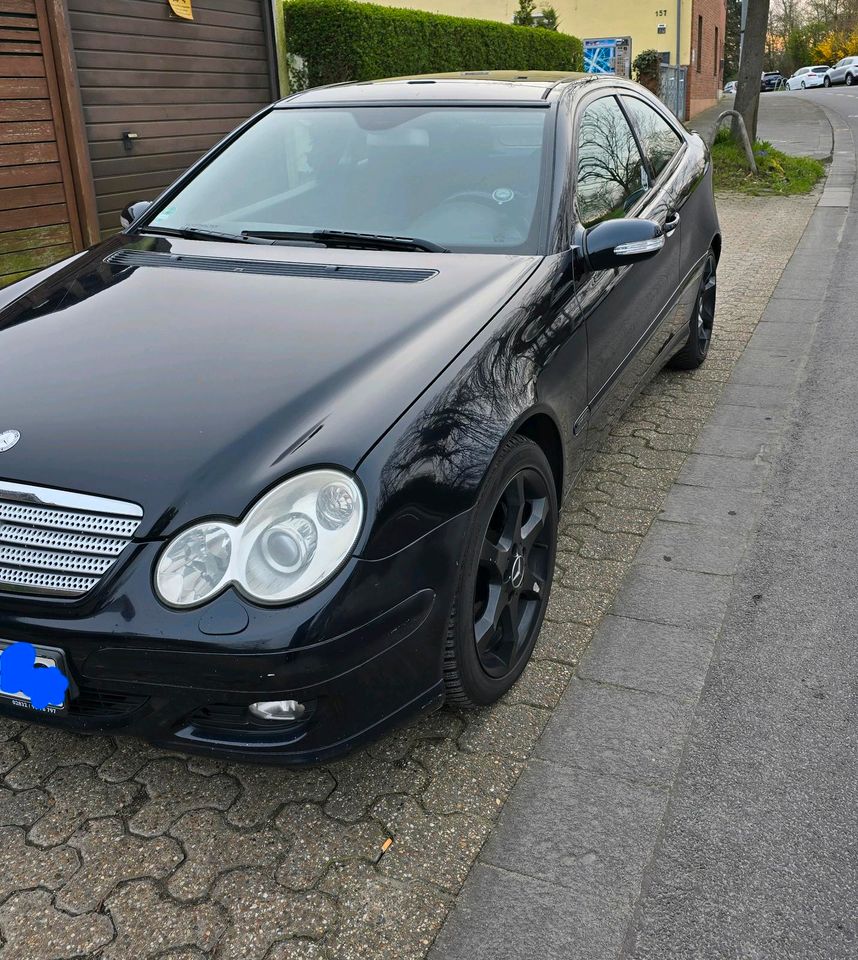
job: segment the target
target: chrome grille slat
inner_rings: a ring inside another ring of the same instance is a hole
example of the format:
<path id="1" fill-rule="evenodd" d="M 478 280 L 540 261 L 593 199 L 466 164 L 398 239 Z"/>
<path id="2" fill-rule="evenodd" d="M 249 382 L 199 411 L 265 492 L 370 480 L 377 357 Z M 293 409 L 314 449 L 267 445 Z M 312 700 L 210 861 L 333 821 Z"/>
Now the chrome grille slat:
<path id="1" fill-rule="evenodd" d="M 126 540 L 27 527 L 0 522 L 0 543 L 31 547 L 55 549 L 76 553 L 81 553 L 109 557 L 117 557 L 127 545 Z"/>
<path id="2" fill-rule="evenodd" d="M 40 506 L 33 506 L 17 503 L 0 502 L 0 518 L 44 528 L 74 532 L 105 534 L 126 537 L 132 536 L 141 522 L 136 519 L 77 513 L 68 511 L 54 510 Z"/>
<path id="3" fill-rule="evenodd" d="M 70 598 L 82 597 L 97 585 L 131 541 L 142 520 L 142 511 L 137 504 L 0 480 L 0 593 L 7 592 Z"/>
<path id="4" fill-rule="evenodd" d="M 101 575 L 115 563 L 113 559 L 91 556 L 80 554 L 75 555 L 49 551 L 38 551 L 26 548 L 8 547 L 0 546 L 0 565 L 6 565 L 66 573 L 79 573 Z"/>
<path id="5" fill-rule="evenodd" d="M 71 596 L 80 596 L 90 591 L 98 583 L 99 578 L 65 575 L 0 567 L 0 589 L 10 589 L 15 592 Z"/>

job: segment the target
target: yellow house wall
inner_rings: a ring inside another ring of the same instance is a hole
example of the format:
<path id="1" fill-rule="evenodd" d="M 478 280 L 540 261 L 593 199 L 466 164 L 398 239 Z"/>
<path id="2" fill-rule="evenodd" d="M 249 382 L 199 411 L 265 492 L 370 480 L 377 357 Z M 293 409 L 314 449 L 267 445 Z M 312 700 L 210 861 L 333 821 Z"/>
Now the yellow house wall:
<path id="1" fill-rule="evenodd" d="M 677 0 L 555 0 L 544 5 L 553 5 L 560 19 L 560 30 L 585 39 L 619 36 L 632 36 L 632 58 L 645 49 L 671 52 L 671 63 L 675 63 Z M 472 17 L 510 23 L 518 6 L 517 0 L 372 0 L 382 5 L 421 10 L 450 15 Z M 682 0 L 682 13 L 680 53 L 680 64 L 690 64 L 691 30 L 691 0 Z M 661 22 L 668 28 L 664 35 L 658 34 L 657 27 Z"/>

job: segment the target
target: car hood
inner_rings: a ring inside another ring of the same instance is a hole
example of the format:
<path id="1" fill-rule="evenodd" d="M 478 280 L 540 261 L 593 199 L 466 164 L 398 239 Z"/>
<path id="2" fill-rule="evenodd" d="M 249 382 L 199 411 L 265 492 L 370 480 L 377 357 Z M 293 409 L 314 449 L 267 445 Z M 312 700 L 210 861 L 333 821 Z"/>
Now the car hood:
<path id="1" fill-rule="evenodd" d="M 0 431 L 19 430 L 21 441 L 0 456 L 0 478 L 130 500 L 144 507 L 140 538 L 165 536 L 203 515 L 240 516 L 261 491 L 296 469 L 323 462 L 353 469 L 376 441 L 519 288 L 540 258 L 341 250 L 118 237 L 76 260 L 0 310 Z"/>

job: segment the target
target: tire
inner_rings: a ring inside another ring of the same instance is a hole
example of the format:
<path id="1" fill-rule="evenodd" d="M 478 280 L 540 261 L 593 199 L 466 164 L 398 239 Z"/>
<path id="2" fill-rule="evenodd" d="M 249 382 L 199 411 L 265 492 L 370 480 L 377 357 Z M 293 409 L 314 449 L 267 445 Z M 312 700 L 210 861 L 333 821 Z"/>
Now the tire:
<path id="1" fill-rule="evenodd" d="M 826 89 L 831 87 L 831 82 L 830 78 L 826 76 L 823 81 L 823 85 Z"/>
<path id="2" fill-rule="evenodd" d="M 714 323 L 717 286 L 717 268 L 714 252 L 710 250 L 706 260 L 700 286 L 689 326 L 688 338 L 684 346 L 670 361 L 670 366 L 676 369 L 689 370 L 696 369 L 702 365 L 708 354 Z"/>
<path id="3" fill-rule="evenodd" d="M 469 707 L 485 706 L 499 699 L 522 673 L 534 649 L 549 598 L 557 547 L 558 502 L 551 466 L 539 445 L 517 434 L 504 442 L 487 473 L 466 535 L 458 583 L 447 632 L 443 668 L 448 703 Z"/>
<path id="4" fill-rule="evenodd" d="M 806 84 L 803 80 L 801 83 L 801 88 L 802 90 L 806 90 Z"/>
<path id="5" fill-rule="evenodd" d="M 845 82 L 846 86 L 850 86 L 851 87 L 854 83 L 854 79 L 852 73 L 847 73 L 845 78 Z"/>

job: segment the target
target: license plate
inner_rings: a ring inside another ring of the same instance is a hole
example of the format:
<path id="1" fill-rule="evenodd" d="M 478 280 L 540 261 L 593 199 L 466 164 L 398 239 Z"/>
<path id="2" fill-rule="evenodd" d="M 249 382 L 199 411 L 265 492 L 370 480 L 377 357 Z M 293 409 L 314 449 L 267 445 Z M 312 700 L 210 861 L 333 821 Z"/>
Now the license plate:
<path id="1" fill-rule="evenodd" d="M 63 713 L 67 709 L 69 692 L 68 687 L 65 695 L 60 703 L 50 703 L 43 709 L 34 707 L 30 697 L 23 690 L 13 691 L 2 689 L 5 684 L 0 670 L 0 699 L 8 700 L 17 707 L 55 714 Z M 36 652 L 35 668 L 40 669 L 48 667 L 55 667 L 67 678 L 69 677 L 64 652 L 60 649 L 33 644 Z M 8 641 L 0 640 L 0 653 L 12 644 Z"/>

